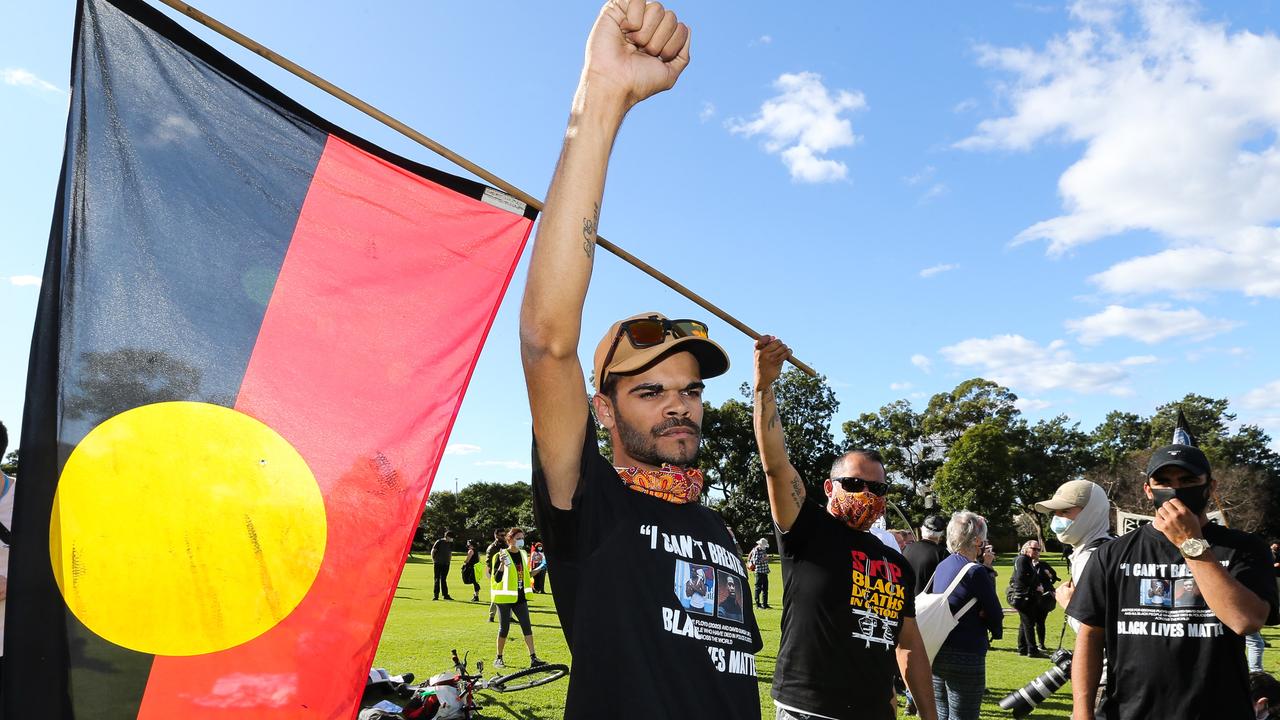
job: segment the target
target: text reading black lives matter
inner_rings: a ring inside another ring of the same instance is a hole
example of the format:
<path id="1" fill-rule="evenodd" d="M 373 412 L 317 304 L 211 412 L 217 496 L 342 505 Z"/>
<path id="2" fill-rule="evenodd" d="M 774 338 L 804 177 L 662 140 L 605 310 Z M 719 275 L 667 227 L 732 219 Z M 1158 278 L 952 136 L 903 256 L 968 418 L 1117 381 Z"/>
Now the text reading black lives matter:
<path id="1" fill-rule="evenodd" d="M 661 607 L 663 628 L 668 632 L 703 642 L 713 665 L 718 671 L 756 677 L 755 656 L 749 652 L 731 648 L 736 644 L 749 646 L 754 639 L 744 623 L 743 600 L 746 594 L 745 568 L 736 554 L 714 542 L 698 539 L 686 534 L 663 533 L 657 525 L 640 525 L 639 533 L 648 538 L 650 550 L 676 556 L 673 591 L 681 607 Z"/>

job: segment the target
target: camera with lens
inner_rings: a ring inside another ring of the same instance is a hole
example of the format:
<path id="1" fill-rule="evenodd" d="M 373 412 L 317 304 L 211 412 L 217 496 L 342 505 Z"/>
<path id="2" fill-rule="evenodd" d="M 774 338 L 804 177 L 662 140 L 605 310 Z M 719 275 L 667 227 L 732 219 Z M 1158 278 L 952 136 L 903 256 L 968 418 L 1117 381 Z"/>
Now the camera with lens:
<path id="1" fill-rule="evenodd" d="M 1000 708 L 1011 711 L 1014 718 L 1021 718 L 1031 713 L 1039 703 L 1058 690 L 1070 679 L 1072 664 L 1072 652 L 1066 649 L 1059 649 L 1050 656 L 1051 668 L 1029 682 L 1022 688 L 1014 691 L 999 702 Z"/>

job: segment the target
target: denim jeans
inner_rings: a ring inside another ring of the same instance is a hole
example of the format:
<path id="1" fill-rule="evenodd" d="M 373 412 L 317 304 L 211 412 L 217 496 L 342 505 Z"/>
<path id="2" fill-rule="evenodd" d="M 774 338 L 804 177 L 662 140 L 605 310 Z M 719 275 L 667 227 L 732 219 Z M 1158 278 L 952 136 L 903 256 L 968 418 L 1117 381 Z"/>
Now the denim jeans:
<path id="1" fill-rule="evenodd" d="M 1256 632 L 1245 636 L 1246 655 L 1250 672 L 1263 671 L 1263 662 L 1264 642 L 1260 632 Z"/>
<path id="2" fill-rule="evenodd" d="M 938 720 L 978 720 L 985 687 L 985 653 L 976 653 L 956 651 L 943 647 L 937 654 L 932 665 L 934 693 Z"/>

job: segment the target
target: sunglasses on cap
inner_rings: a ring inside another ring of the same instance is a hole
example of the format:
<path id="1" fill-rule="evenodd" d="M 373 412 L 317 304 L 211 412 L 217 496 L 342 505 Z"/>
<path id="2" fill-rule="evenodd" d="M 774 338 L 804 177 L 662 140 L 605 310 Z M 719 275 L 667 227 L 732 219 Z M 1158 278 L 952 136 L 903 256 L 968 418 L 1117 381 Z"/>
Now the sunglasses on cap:
<path id="1" fill-rule="evenodd" d="M 708 325 L 699 321 L 688 319 L 641 318 L 622 322 L 601 366 L 601 374 L 606 374 L 621 340 L 625 336 L 634 348 L 643 349 L 663 344 L 668 334 L 677 339 L 687 337 L 709 338 Z"/>
<path id="2" fill-rule="evenodd" d="M 885 496 L 889 489 L 889 483 L 881 481 L 873 481 L 855 477 L 833 477 L 830 481 L 840 484 L 846 492 L 856 493 L 865 490 L 877 496 Z"/>

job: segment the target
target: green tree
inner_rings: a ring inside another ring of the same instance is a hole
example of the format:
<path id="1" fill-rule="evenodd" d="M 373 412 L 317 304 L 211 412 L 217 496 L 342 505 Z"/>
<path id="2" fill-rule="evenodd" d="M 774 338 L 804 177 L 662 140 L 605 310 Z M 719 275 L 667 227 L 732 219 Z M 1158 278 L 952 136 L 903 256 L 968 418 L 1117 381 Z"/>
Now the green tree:
<path id="1" fill-rule="evenodd" d="M 922 415 L 914 411 L 909 401 L 904 399 L 882 406 L 877 413 L 863 413 L 857 419 L 846 421 L 842 426 L 844 438 L 842 449 L 869 448 L 878 450 L 884 459 L 886 474 L 893 483 L 889 501 L 896 503 L 909 517 L 916 518 L 924 516 L 923 497 L 938 470 L 942 465 L 945 446 L 925 433 Z"/>
<path id="2" fill-rule="evenodd" d="M 1096 461 L 1104 465 L 1110 470 L 1118 468 L 1130 453 L 1152 447 L 1151 424 L 1149 419 L 1145 419 L 1134 413 L 1111 411 L 1091 434 L 1089 439 Z"/>
<path id="3" fill-rule="evenodd" d="M 1082 477 L 1084 471 L 1098 464 L 1091 448 L 1090 435 L 1084 432 L 1064 414 L 1048 420 L 1042 420 L 1033 425 L 1020 422 L 1011 433 L 1012 449 L 1012 488 L 1017 507 L 1035 523 L 1044 523 L 1047 519 L 1034 511 L 1034 504 L 1051 496 L 1062 483 Z"/>
<path id="4" fill-rule="evenodd" d="M 960 383 L 952 391 L 935 394 L 930 400 L 922 419 L 923 431 L 944 446 L 950 447 L 971 427 L 984 423 L 992 423 L 1003 428 L 1010 428 L 1021 414 L 1016 406 L 1017 396 L 1007 388 L 983 378 L 974 378 Z"/>
<path id="5" fill-rule="evenodd" d="M 702 467 L 716 476 L 717 485 L 724 493 L 723 499 L 713 503 L 739 539 L 755 538 L 772 533 L 772 523 L 764 480 L 752 426 L 753 391 L 749 384 L 745 383 L 739 388 L 747 403 L 733 399 L 724 402 L 709 418 L 704 415 Z M 812 378 L 797 369 L 785 370 L 774 385 L 789 458 L 804 482 L 811 497 L 823 497 L 821 487 L 839 450 L 829 429 L 839 405 L 824 376 Z"/>
<path id="6" fill-rule="evenodd" d="M 19 460 L 19 454 L 17 449 L 13 449 L 8 452 L 4 459 L 3 463 L 0 463 L 0 470 L 11 475 L 16 476 L 18 472 Z"/>
<path id="7" fill-rule="evenodd" d="M 445 490 L 433 490 L 430 494 L 419 526 L 428 544 L 443 535 L 447 529 L 458 535 L 465 535 L 467 528 L 467 516 L 460 506 L 457 493 Z"/>
<path id="8" fill-rule="evenodd" d="M 942 508 L 948 513 L 966 509 L 978 513 L 987 518 L 990 527 L 997 533 L 1011 527 L 1013 520 L 1011 509 L 1015 504 L 1013 485 L 1014 464 L 1007 431 L 1000 418 L 993 418 L 966 429 L 950 448 L 947 457 L 934 482 L 934 488 Z"/>

